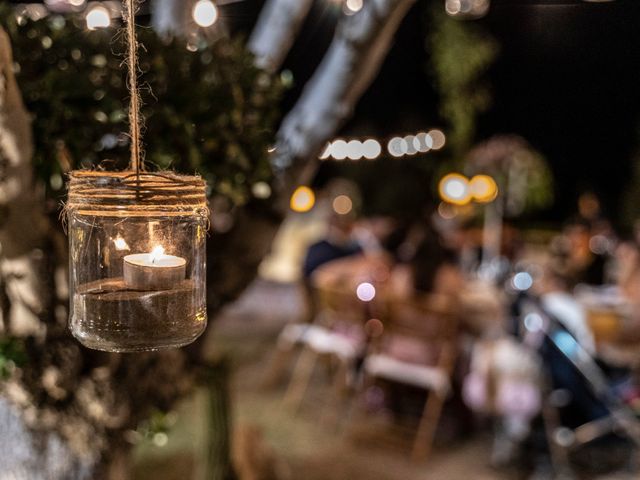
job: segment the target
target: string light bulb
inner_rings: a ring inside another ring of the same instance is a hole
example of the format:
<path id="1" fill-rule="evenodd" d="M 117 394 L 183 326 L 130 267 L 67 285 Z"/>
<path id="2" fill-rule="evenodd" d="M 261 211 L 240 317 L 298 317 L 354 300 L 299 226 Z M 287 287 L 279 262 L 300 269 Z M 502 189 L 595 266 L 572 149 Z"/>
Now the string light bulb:
<path id="1" fill-rule="evenodd" d="M 490 175 L 479 174 L 481 175 L 476 175 L 469 181 L 470 192 L 474 200 L 480 203 L 490 203 L 498 196 L 498 187 L 496 182 Z"/>
<path id="2" fill-rule="evenodd" d="M 192 15 L 195 22 L 198 26 L 205 28 L 210 27 L 215 24 L 218 18 L 218 10 L 214 3 L 210 0 L 199 0 L 194 6 Z"/>
<path id="3" fill-rule="evenodd" d="M 438 188 L 441 199 L 449 203 L 456 205 L 465 205 L 471 201 L 471 195 L 469 181 L 465 176 L 457 173 L 450 173 L 442 178 Z"/>
<path id="4" fill-rule="evenodd" d="M 315 204 L 315 195 L 312 189 L 307 186 L 299 186 L 294 192 L 291 197 L 290 202 L 290 208 L 294 211 L 300 213 L 308 212 L 312 209 Z"/>
<path id="5" fill-rule="evenodd" d="M 95 30 L 101 28 L 107 28 L 111 26 L 111 16 L 109 10 L 105 7 L 101 5 L 95 5 L 90 8 L 87 13 L 85 17 L 87 28 L 90 30 Z"/>
<path id="6" fill-rule="evenodd" d="M 332 205 L 335 212 L 340 215 L 347 215 L 352 211 L 353 207 L 353 203 L 350 197 L 344 194 L 342 195 L 338 195 L 333 201 Z"/>
<path id="7" fill-rule="evenodd" d="M 346 0 L 345 5 L 345 7 L 346 13 L 351 14 L 356 13 L 362 9 L 363 7 L 363 0 Z"/>

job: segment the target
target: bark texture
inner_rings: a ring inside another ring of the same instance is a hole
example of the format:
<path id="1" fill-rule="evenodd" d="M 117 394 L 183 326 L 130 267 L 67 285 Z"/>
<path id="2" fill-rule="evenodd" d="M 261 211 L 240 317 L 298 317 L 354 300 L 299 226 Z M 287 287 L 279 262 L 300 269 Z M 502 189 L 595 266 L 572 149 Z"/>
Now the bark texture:
<path id="1" fill-rule="evenodd" d="M 328 51 L 294 107 L 285 118 L 278 133 L 274 161 L 276 167 L 296 177 L 304 172 L 309 159 L 317 157 L 322 148 L 351 114 L 356 103 L 374 79 L 391 45 L 394 36 L 402 20 L 415 0 L 368 0 L 357 14 L 343 15 Z"/>
<path id="2" fill-rule="evenodd" d="M 6 464 L 17 479 L 108 478 L 127 480 L 127 435 L 154 410 L 169 411 L 177 399 L 190 392 L 202 369 L 203 341 L 181 350 L 127 356 L 90 351 L 79 346 L 66 331 L 65 250 L 42 212 L 44 201 L 34 188 L 32 176 L 30 124 L 12 73 L 11 51 L 6 35 L 0 31 L 0 241 L 0 272 L 3 328 L 6 333 L 24 338 L 30 363 L 0 388 L 0 430 L 18 432 L 0 439 L 0 463 L 4 474 Z M 317 168 L 316 154 L 346 119 L 378 70 L 401 20 L 414 0 L 369 0 L 358 14 L 342 17 L 331 47 L 296 106 L 286 118 L 278 134 L 275 161 L 279 183 L 270 202 L 254 201 L 238 210 L 229 209 L 235 223 L 227 233 L 215 233 L 210 237 L 208 270 L 210 319 L 226 303 L 236 298 L 254 277 L 260 262 L 268 250 L 286 209 L 284 201 L 303 175 Z M 176 7 L 183 15 L 191 10 L 179 0 L 155 0 L 155 15 L 161 8 L 168 17 L 156 19 L 156 27 L 169 34 L 180 33 L 170 15 Z M 211 459 L 229 450 L 224 438 L 212 443 Z M 224 415 L 215 414 L 213 420 L 224 423 Z M 212 205 L 218 213 L 224 206 Z"/>
<path id="3" fill-rule="evenodd" d="M 188 24 L 192 23 L 189 15 L 195 2 L 192 0 L 154 0 L 152 4 L 152 19 L 153 27 L 160 35 L 174 35 L 179 36 L 186 32 Z"/>
<path id="4" fill-rule="evenodd" d="M 256 65 L 272 73 L 280 68 L 290 49 L 313 3 L 313 0 L 268 0 L 262 9 L 257 23 L 248 42 L 248 48 L 256 57 Z"/>
<path id="5" fill-rule="evenodd" d="M 75 367 L 66 372 L 59 368 L 62 364 L 77 363 L 77 346 L 59 357 L 59 348 L 46 349 L 47 339 L 64 337 L 64 320 L 57 321 L 54 315 L 56 299 L 54 284 L 54 264 L 49 254 L 53 249 L 48 221 L 44 213 L 43 197 L 35 186 L 31 162 L 32 144 L 30 118 L 25 108 L 12 70 L 13 62 L 9 39 L 0 27 L 0 287 L 2 299 L 2 329 L 4 334 L 28 339 L 27 350 L 40 350 L 36 358 L 48 364 L 47 368 L 16 378 L 2 385 L 3 397 L 0 401 L 0 460 L 2 474 L 8 478 L 24 479 L 65 478 L 88 478 L 95 460 L 91 455 L 83 455 L 73 450 L 64 436 L 47 429 L 37 430 L 36 425 L 52 421 L 52 412 L 38 410 L 38 402 L 26 384 L 39 383 L 36 396 L 49 393 L 60 401 L 69 376 L 78 372 Z M 55 358 L 60 362 L 46 361 Z"/>

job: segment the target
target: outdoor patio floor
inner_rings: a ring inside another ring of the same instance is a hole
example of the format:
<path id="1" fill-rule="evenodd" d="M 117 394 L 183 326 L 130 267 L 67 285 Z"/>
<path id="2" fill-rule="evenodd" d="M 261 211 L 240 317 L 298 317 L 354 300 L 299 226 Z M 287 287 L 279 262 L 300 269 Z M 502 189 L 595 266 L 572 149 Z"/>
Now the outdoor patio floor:
<path id="1" fill-rule="evenodd" d="M 284 386 L 267 389 L 260 387 L 268 367 L 277 334 L 286 322 L 295 320 L 301 311 L 300 299 L 295 287 L 259 281 L 252 286 L 241 300 L 226 310 L 209 331 L 208 343 L 212 354 L 225 355 L 232 361 L 232 403 L 235 431 L 249 431 L 260 436 L 264 446 L 277 461 L 279 472 L 284 479 L 302 480 L 506 480 L 526 478 L 525 474 L 514 470 L 498 471 L 489 465 L 491 438 L 487 433 L 477 433 L 468 438 L 457 438 L 448 442 L 437 441 L 435 450 L 427 463 L 411 463 L 407 450 L 354 441 L 346 435 L 341 423 L 327 419 L 325 405 L 318 401 L 323 398 L 321 387 L 313 386 L 297 415 L 283 405 Z M 178 419 L 164 447 L 145 445 L 138 450 L 135 473 L 135 480 L 173 480 L 200 479 L 198 453 L 204 449 L 204 395 L 200 392 L 182 404 L 178 412 Z M 629 480 L 637 477 L 622 473 L 598 478 L 602 480 Z"/>

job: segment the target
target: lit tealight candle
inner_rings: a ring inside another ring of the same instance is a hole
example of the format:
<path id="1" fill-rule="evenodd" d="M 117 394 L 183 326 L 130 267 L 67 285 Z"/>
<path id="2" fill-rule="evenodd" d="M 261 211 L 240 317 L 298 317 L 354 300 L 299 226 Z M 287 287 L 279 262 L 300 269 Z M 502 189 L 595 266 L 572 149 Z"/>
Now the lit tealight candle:
<path id="1" fill-rule="evenodd" d="M 169 255 L 165 255 L 163 247 L 157 245 L 151 253 L 135 254 L 129 255 L 124 258 L 124 279 L 125 285 L 129 288 L 137 290 L 166 290 L 174 288 L 186 278 L 186 260 L 180 257 Z"/>

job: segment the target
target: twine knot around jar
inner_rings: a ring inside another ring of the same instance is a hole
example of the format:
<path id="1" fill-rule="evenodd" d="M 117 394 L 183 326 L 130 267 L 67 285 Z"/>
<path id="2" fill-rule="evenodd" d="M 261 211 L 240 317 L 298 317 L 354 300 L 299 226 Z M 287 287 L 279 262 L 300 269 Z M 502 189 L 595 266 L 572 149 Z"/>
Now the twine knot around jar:
<path id="1" fill-rule="evenodd" d="M 206 182 L 199 176 L 180 175 L 172 172 L 145 172 L 137 173 L 133 171 L 106 172 L 101 171 L 80 170 L 69 173 L 68 190 L 68 199 L 65 205 L 63 215 L 72 212 L 84 215 L 120 217 L 169 216 L 202 216 L 208 220 L 209 214 L 206 192 Z"/>

